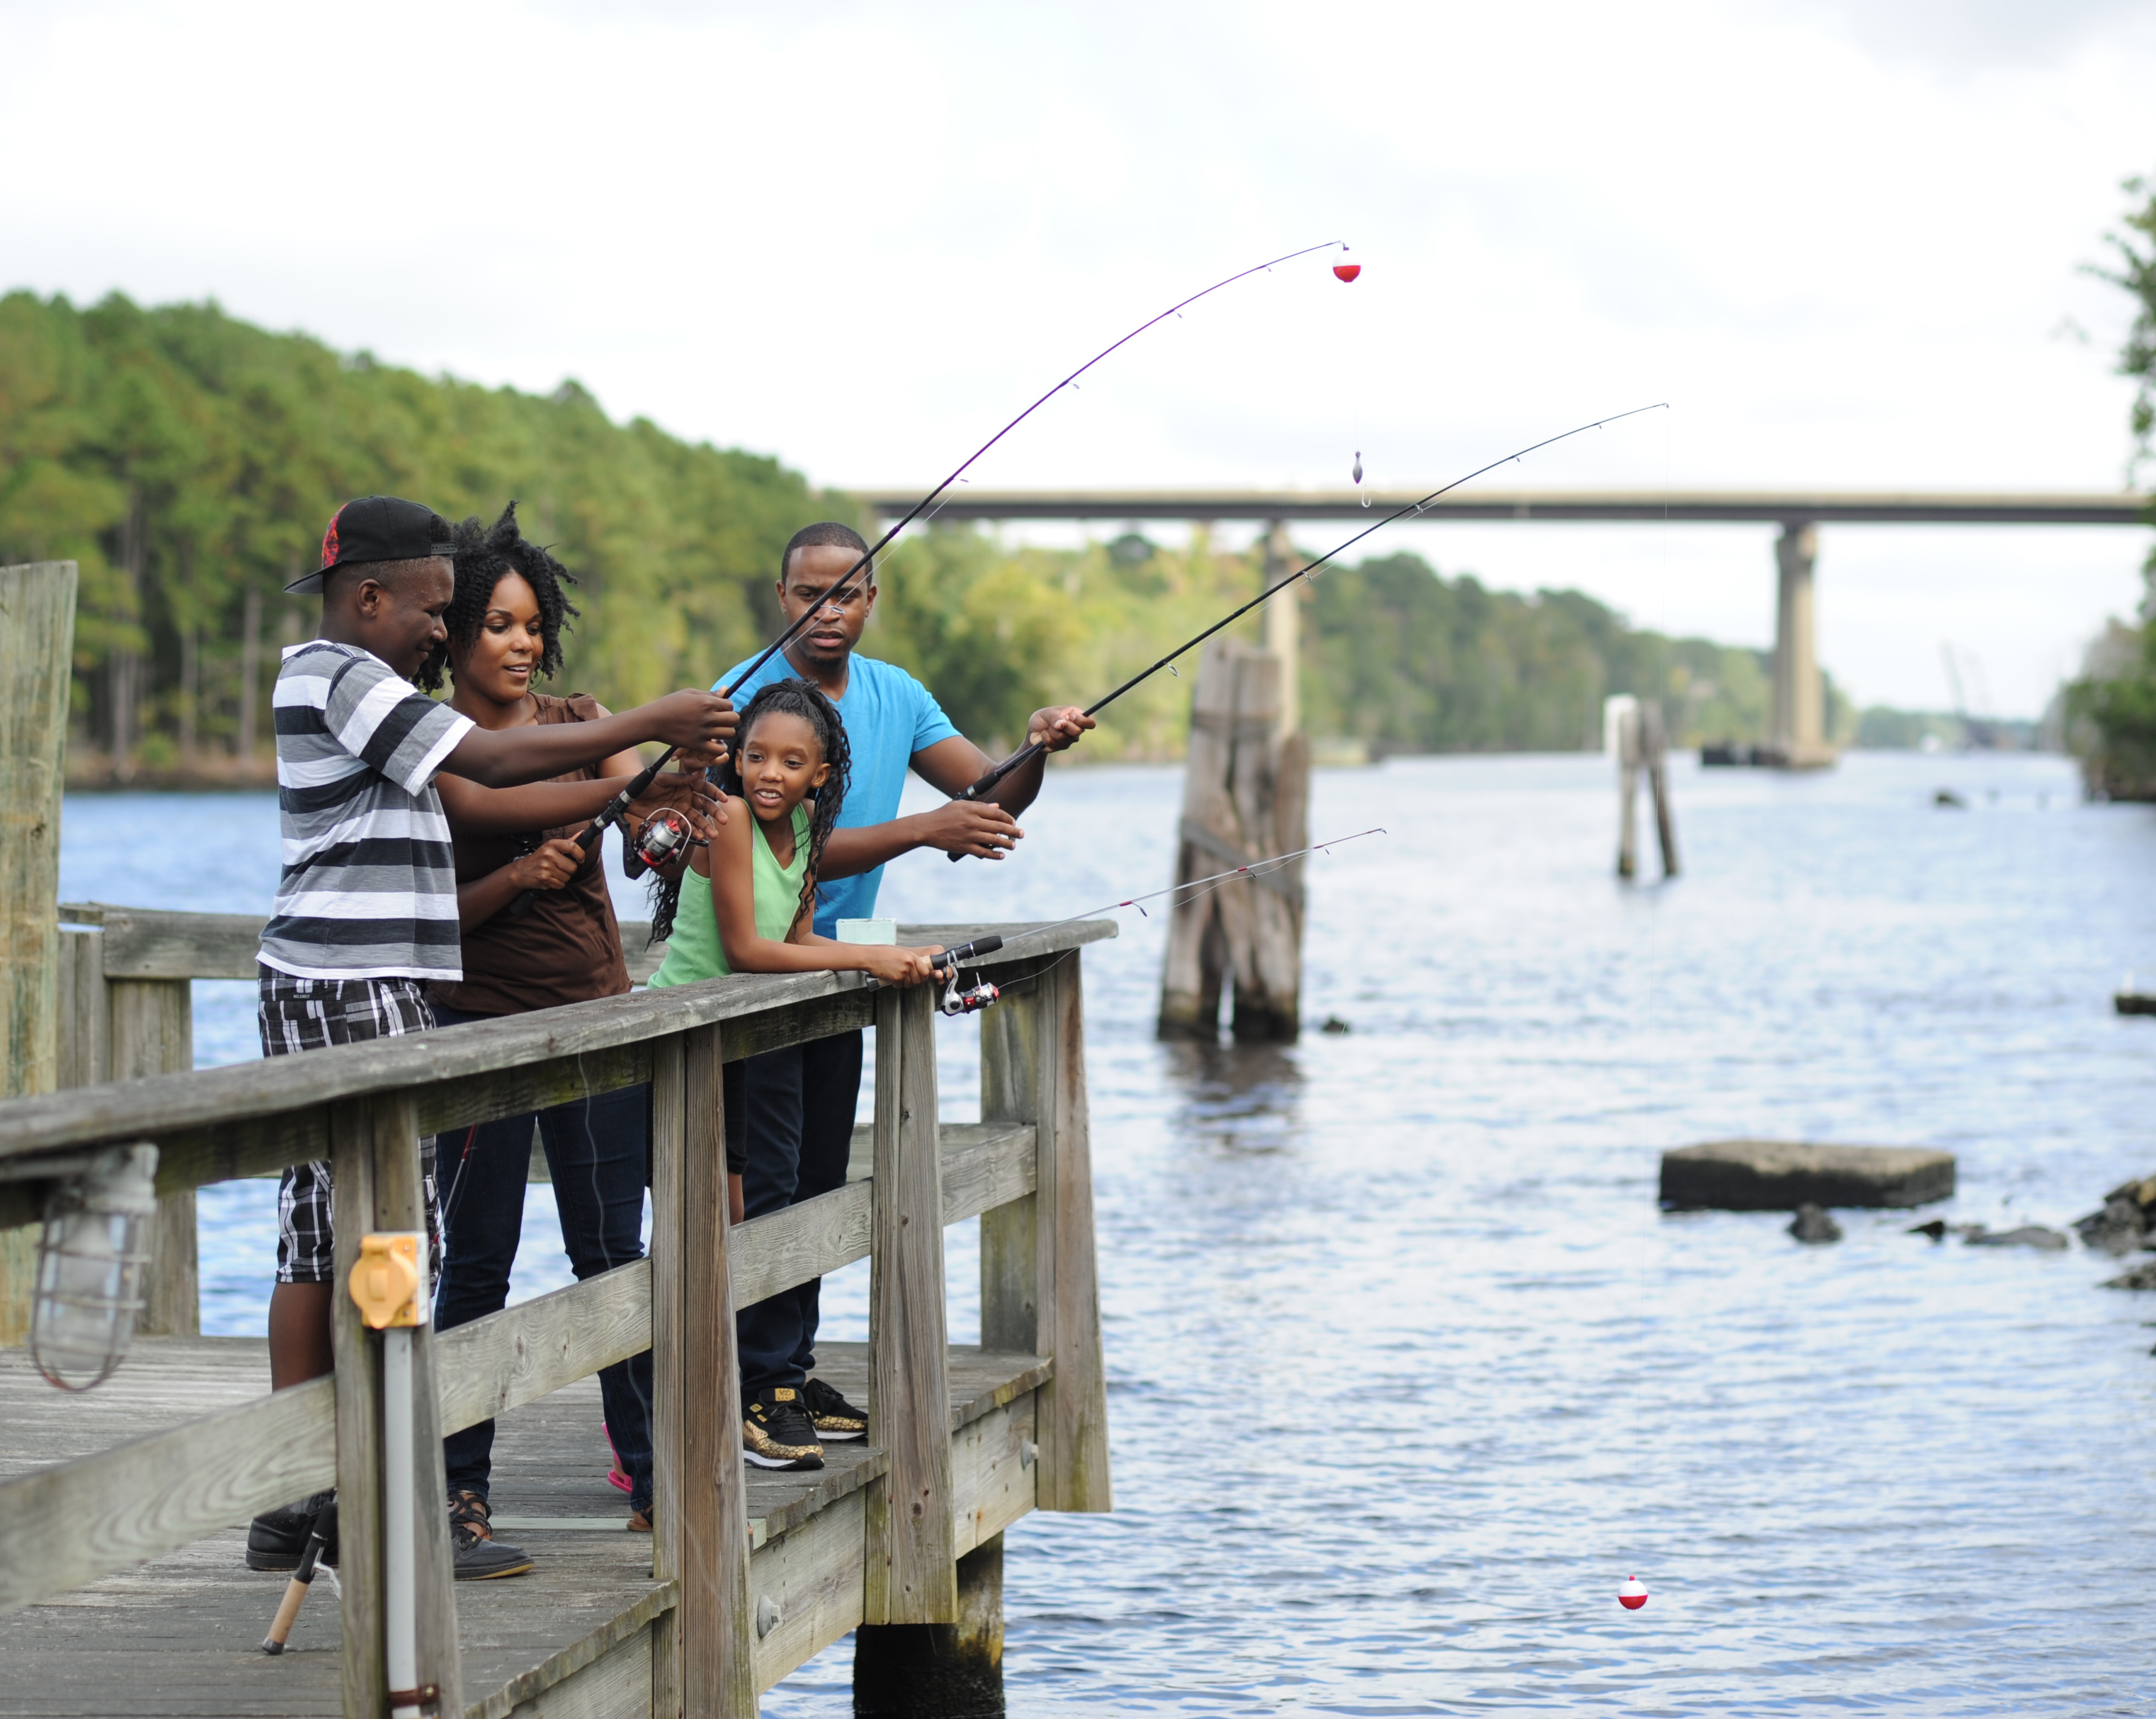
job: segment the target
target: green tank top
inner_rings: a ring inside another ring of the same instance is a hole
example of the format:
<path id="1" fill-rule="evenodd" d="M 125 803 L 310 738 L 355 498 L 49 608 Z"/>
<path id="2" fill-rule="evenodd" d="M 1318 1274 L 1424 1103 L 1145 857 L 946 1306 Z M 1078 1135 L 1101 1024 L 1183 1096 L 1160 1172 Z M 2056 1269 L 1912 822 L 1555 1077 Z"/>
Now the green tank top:
<path id="1" fill-rule="evenodd" d="M 675 923 L 663 964 L 647 983 L 653 988 L 673 986 L 729 974 L 733 972 L 726 957 L 708 880 L 690 872 L 685 875 Z M 782 868 L 771 849 L 761 820 L 757 820 L 751 841 L 756 929 L 761 936 L 773 941 L 785 941 L 798 913 L 800 893 L 808 858 L 809 813 L 804 803 L 793 812 L 794 855 L 792 864 Z M 743 802 L 735 801 L 737 813 L 753 816 Z"/>

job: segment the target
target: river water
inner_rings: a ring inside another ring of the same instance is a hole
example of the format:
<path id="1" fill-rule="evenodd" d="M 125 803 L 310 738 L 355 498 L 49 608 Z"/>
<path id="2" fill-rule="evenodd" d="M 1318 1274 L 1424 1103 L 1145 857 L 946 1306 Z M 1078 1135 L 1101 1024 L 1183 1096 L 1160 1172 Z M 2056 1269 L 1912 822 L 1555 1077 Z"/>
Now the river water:
<path id="1" fill-rule="evenodd" d="M 2098 1255 L 1975 1249 L 1905 1234 L 1907 1214 L 1846 1213 L 1839 1246 L 1799 1247 L 1773 1214 L 1659 1214 L 1656 1157 L 1666 1147 L 1737 1135 L 1944 1147 L 1960 1157 L 1953 1220 L 2066 1223 L 2127 1176 L 2156 1173 L 2156 1020 L 2118 1019 L 2108 998 L 2136 961 L 2156 981 L 2156 811 L 2081 804 L 2061 760 L 1869 754 L 1812 777 L 1679 767 L 1675 787 L 1686 875 L 1671 885 L 1616 884 L 1610 767 L 1597 757 L 1409 760 L 1317 778 L 1312 831 L 1388 830 L 1312 863 L 1305 1012 L 1349 1024 L 1282 1049 L 1171 1049 L 1151 1038 L 1163 922 L 1123 911 L 1122 938 L 1085 956 L 1095 1163 L 1117 1511 L 1108 1517 L 1031 1516 L 1009 1535 L 1007 1672 L 1014 1713 L 1760 1712 L 1826 1704 L 1934 1713 L 2149 1711 L 2143 1622 L 2155 1593 L 2155 1299 L 2098 1290 L 2118 1265 Z M 1054 918 L 1166 880 L 1180 784 L 1173 769 L 1058 772 L 1018 859 L 1000 867 L 912 855 L 891 870 L 883 910 L 916 920 Z M 71 798 L 62 895 L 203 910 L 264 911 L 275 880 L 275 803 L 267 796 Z M 205 1191 L 203 1264 L 209 1329 L 259 1332 L 275 1227 L 268 1183 Z M 198 986 L 199 1060 L 254 1054 L 249 987 Z M 774 1716 L 849 1713 L 850 1650 L 841 1644 L 766 1699 Z M 567 1281 L 547 1190 L 534 1188 L 517 1297 Z M 947 1117 L 974 1116 L 977 1027 L 949 1023 L 941 1067 Z M 950 1231 L 953 1340 L 978 1334 L 972 1225 Z M 831 1281 L 831 1336 L 865 1335 L 865 1266 Z M 1635 1573 L 1654 1594 L 1637 1614 L 1614 1602 Z"/>

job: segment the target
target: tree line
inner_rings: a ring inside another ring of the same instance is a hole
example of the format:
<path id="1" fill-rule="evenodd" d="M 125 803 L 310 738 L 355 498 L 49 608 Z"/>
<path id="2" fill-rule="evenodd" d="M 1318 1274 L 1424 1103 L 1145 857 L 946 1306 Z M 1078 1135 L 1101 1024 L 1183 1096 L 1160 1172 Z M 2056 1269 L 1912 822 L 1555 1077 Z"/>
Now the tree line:
<path id="1" fill-rule="evenodd" d="M 0 562 L 70 557 L 80 563 L 70 772 L 79 780 L 259 778 L 271 745 L 266 701 L 280 646 L 303 637 L 314 608 L 281 588 L 316 559 L 323 524 L 340 500 L 376 491 L 408 495 L 451 516 L 491 516 L 514 497 L 529 532 L 552 544 L 581 580 L 563 685 L 619 707 L 712 677 L 771 635 L 778 552 L 799 524 L 830 516 L 873 526 L 850 496 L 817 490 L 771 457 L 680 440 L 642 418 L 616 424 L 574 381 L 544 396 L 423 375 L 228 317 L 213 303 L 142 308 L 116 295 L 88 309 L 19 291 L 0 299 Z M 1565 750 L 1599 745 L 1601 699 L 1620 690 L 1659 698 L 1681 741 L 1763 738 L 1769 683 L 1765 654 L 1633 629 L 1614 610 L 1576 591 L 1507 593 L 1397 553 L 1331 572 L 1302 592 L 1306 726 L 1381 752 Z M 1255 590 L 1260 553 L 1219 548 L 1205 532 L 1171 548 L 1133 535 L 1069 551 L 1011 546 L 976 530 L 950 527 L 904 541 L 886 560 L 868 649 L 919 673 L 968 733 L 1009 743 L 1040 704 L 1095 696 Z M 1161 675 L 1119 705 L 1089 755 L 1165 758 L 1180 754 L 1187 726 L 1188 681 Z"/>

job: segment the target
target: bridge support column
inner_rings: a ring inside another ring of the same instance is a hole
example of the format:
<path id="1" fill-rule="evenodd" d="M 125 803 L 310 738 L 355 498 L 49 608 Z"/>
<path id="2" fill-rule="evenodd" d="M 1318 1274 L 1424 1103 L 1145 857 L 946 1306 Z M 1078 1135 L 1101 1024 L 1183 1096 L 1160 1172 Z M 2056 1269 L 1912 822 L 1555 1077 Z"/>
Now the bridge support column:
<path id="1" fill-rule="evenodd" d="M 1816 657 L 1815 580 L 1817 527 L 1809 521 L 1786 521 L 1776 548 L 1778 567 L 1778 607 L 1769 744 L 1784 768 L 1815 768 L 1831 766 L 1835 756 L 1825 735 L 1824 686 Z"/>

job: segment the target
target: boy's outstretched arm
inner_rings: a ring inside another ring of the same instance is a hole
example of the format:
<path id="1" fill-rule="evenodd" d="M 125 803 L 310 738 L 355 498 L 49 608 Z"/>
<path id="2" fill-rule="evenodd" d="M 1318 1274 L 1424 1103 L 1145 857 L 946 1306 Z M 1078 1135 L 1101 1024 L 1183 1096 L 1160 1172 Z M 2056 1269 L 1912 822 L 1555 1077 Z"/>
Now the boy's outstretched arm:
<path id="1" fill-rule="evenodd" d="M 506 788 L 536 782 L 594 763 L 641 742 L 655 741 L 676 747 L 690 766 L 715 762 L 733 736 L 738 719 L 729 700 L 709 691 L 682 690 L 626 712 L 587 722 L 522 726 L 494 731 L 475 727 L 465 734 L 441 764 L 441 771 L 494 788 Z"/>

